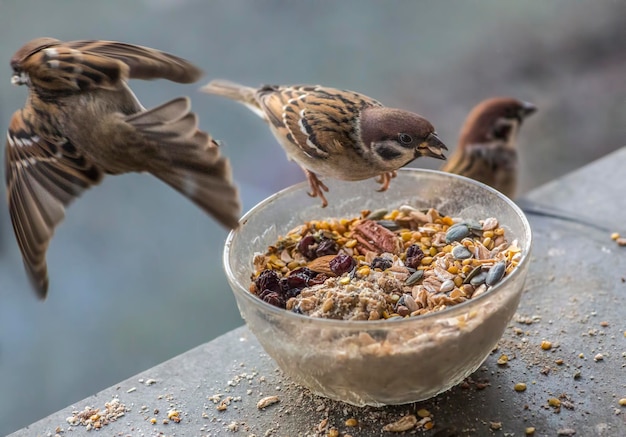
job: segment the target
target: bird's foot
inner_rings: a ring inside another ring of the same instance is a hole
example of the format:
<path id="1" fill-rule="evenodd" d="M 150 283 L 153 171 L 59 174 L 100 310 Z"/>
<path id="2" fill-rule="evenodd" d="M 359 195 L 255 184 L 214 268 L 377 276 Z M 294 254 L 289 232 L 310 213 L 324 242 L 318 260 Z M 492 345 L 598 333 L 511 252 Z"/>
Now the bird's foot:
<path id="1" fill-rule="evenodd" d="M 395 171 L 390 171 L 392 172 L 387 172 L 380 175 L 376 178 L 376 182 L 381 183 L 381 187 L 376 191 L 382 192 L 386 191 L 389 187 L 391 180 L 397 176 L 397 172 Z"/>
<path id="2" fill-rule="evenodd" d="M 318 178 L 314 173 L 308 170 L 304 169 L 307 179 L 311 188 L 311 192 L 308 192 L 309 196 L 314 197 L 318 197 L 321 199 L 323 208 L 327 206 L 328 202 L 325 197 L 324 192 L 328 192 L 328 187 L 321 181 Z"/>

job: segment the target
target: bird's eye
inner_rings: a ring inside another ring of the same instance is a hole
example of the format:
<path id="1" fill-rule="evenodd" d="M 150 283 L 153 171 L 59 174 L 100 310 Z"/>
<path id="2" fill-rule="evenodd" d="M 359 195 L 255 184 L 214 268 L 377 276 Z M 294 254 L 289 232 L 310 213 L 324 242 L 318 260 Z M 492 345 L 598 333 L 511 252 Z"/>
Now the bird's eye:
<path id="1" fill-rule="evenodd" d="M 510 124 L 506 124 L 502 123 L 503 124 L 498 124 L 494 126 L 493 131 L 492 133 L 494 138 L 501 139 L 507 139 L 511 133 L 512 127 Z"/>
<path id="2" fill-rule="evenodd" d="M 398 137 L 400 143 L 407 145 L 412 143 L 413 141 L 412 137 L 409 135 L 405 133 L 400 133 Z"/>

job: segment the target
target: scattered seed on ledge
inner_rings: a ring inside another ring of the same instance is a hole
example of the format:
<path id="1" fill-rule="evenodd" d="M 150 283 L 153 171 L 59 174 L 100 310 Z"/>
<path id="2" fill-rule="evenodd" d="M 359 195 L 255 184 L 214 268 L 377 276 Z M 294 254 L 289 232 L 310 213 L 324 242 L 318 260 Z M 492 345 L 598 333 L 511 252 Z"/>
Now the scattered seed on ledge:
<path id="1" fill-rule="evenodd" d="M 599 353 L 594 356 L 594 361 L 602 361 L 604 358 L 603 354 Z"/>
<path id="2" fill-rule="evenodd" d="M 527 389 L 527 385 L 524 383 L 516 383 L 514 387 L 514 390 L 518 392 L 522 392 L 526 390 Z"/>
<path id="3" fill-rule="evenodd" d="M 552 347 L 552 343 L 549 341 L 545 340 L 541 342 L 541 348 L 544 350 L 550 350 Z"/>
<path id="4" fill-rule="evenodd" d="M 421 418 L 423 418 L 430 417 L 431 415 L 430 411 L 426 409 L 423 408 L 417 411 L 417 415 Z"/>
<path id="5" fill-rule="evenodd" d="M 402 432 L 410 430 L 414 428 L 417 423 L 417 419 L 415 415 L 407 415 L 394 422 L 390 423 L 386 425 L 382 428 L 383 431 L 392 432 Z"/>
<path id="6" fill-rule="evenodd" d="M 258 401 L 257 406 L 258 409 L 263 409 L 280 401 L 278 396 L 267 396 Z"/>

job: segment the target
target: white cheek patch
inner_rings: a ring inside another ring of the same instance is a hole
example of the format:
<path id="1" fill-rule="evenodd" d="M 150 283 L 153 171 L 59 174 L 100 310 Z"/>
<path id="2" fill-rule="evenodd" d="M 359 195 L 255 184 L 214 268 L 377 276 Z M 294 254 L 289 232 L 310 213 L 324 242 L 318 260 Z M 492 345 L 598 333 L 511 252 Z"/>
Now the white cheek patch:
<path id="1" fill-rule="evenodd" d="M 57 69 L 59 68 L 60 64 L 61 63 L 57 60 L 51 60 L 47 62 L 47 64 L 50 68 Z"/>

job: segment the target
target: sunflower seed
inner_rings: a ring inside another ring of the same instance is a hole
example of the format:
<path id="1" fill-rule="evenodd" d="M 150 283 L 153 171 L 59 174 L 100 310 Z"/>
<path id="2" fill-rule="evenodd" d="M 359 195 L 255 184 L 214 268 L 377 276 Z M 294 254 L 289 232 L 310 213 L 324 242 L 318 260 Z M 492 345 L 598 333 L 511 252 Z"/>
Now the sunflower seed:
<path id="1" fill-rule="evenodd" d="M 470 258 L 472 254 L 465 246 L 461 245 L 457 245 L 453 247 L 452 252 L 453 257 L 458 260 L 462 260 Z"/>
<path id="2" fill-rule="evenodd" d="M 446 231 L 445 241 L 449 244 L 454 241 L 459 241 L 468 236 L 469 236 L 469 228 L 463 224 L 458 225 L 454 225 Z"/>
<path id="3" fill-rule="evenodd" d="M 417 270 L 406 280 L 405 285 L 410 286 L 414 285 L 415 284 L 424 277 L 424 270 Z"/>
<path id="4" fill-rule="evenodd" d="M 506 267 L 505 262 L 501 261 L 493 266 L 489 271 L 486 277 L 485 282 L 486 285 L 489 286 L 495 285 L 497 283 L 502 279 L 505 273 Z"/>

